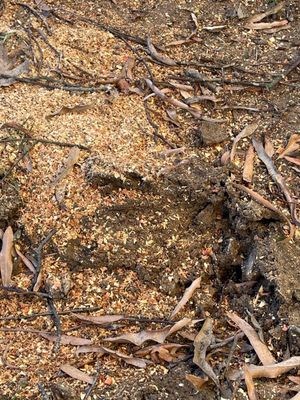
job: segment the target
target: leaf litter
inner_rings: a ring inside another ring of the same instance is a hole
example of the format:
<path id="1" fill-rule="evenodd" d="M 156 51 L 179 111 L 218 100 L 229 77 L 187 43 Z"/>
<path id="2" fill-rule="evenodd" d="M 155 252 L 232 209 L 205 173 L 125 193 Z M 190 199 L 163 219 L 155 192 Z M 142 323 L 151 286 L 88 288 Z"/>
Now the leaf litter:
<path id="1" fill-rule="evenodd" d="M 148 346 L 148 348 L 137 350 L 139 351 L 135 354 L 143 354 L 138 352 L 142 352 L 144 349 L 144 353 L 146 355 L 151 358 L 153 362 L 171 362 L 175 360 L 176 360 L 179 354 L 179 358 L 183 353 L 180 349 L 184 350 L 184 345 L 181 345 L 173 343 L 164 343 L 160 344 L 156 344 L 151 346 Z M 134 80 L 133 79 L 133 68 L 135 63 L 130 61 L 127 64 L 127 61 L 123 64 L 124 59 L 128 60 L 127 55 L 128 54 L 123 54 L 124 57 L 121 62 L 119 66 L 118 64 L 118 69 L 121 69 L 121 66 L 124 65 L 121 74 L 122 78 L 122 80 L 119 75 L 114 81 L 116 86 L 119 90 L 119 92 L 123 92 L 124 93 L 128 92 L 130 88 L 128 90 L 128 81 Z M 102 316 L 98 317 L 86 316 L 82 316 L 81 320 L 86 322 L 90 322 L 98 325 L 102 328 L 106 328 L 105 325 L 108 325 L 113 322 L 121 321 L 123 316 L 121 315 L 117 315 L 115 316 Z M 203 86 L 197 88 L 202 91 L 203 95 L 204 96 L 195 96 L 194 98 L 189 96 L 189 97 L 186 102 L 185 102 L 187 106 L 191 106 L 194 102 L 195 101 L 209 100 L 209 94 L 203 92 Z M 267 205 L 271 209 L 276 210 L 276 206 L 275 209 L 271 202 L 268 202 L 268 200 L 264 199 L 257 194 L 256 195 L 254 191 L 251 191 L 252 189 L 240 185 L 240 187 L 242 187 L 249 191 L 245 193 L 251 194 L 252 198 L 255 198 L 259 200 L 264 204 Z M 207 381 L 206 377 L 204 378 L 203 378 L 199 376 L 190 376 L 190 381 L 193 381 L 194 386 L 198 391 L 204 382 L 205 383 Z M 185 292 L 183 297 L 180 303 L 178 304 L 173 312 L 179 313 L 187 303 L 191 297 L 188 297 L 191 295 Z M 217 31 L 218 29 L 222 29 L 226 27 L 225 25 L 215 25 L 217 24 L 221 24 L 224 22 L 220 21 L 216 21 L 212 22 L 211 21 L 208 23 L 213 25 L 202 28 L 212 32 Z M 64 334 L 63 336 L 62 334 L 63 340 L 66 340 L 66 345 L 67 343 L 76 345 L 76 343 L 85 343 L 80 341 L 82 340 L 90 340 L 88 339 L 74 337 L 74 339 L 70 339 L 70 336 L 67 336 L 67 338 L 64 338 Z M 192 20 L 195 26 L 193 30 L 192 34 L 196 34 L 199 29 L 198 24 L 198 23 L 196 16 L 192 12 L 191 17 L 192 15 Z M 76 113 L 81 110 L 77 110 L 76 112 L 76 106 L 74 106 L 74 111 L 71 106 L 71 110 L 60 110 L 56 110 L 58 111 L 57 115 L 64 114 L 65 111 L 67 112 Z M 267 141 L 265 140 L 264 146 L 266 154 L 271 158 L 272 157 L 274 153 L 272 155 L 272 149 L 269 150 L 267 147 Z M 142 64 L 143 60 L 138 57 L 137 58 L 138 62 L 137 63 L 137 68 L 135 72 L 137 72 Z M 56 338 L 55 335 L 53 335 L 49 333 L 44 335 L 48 335 L 47 339 L 52 341 L 53 339 L 55 342 Z M 185 85 L 189 88 L 181 89 L 186 90 L 191 90 L 195 93 L 195 89 L 194 86 L 190 85 Z M 163 87 L 163 85 L 161 86 L 160 85 L 161 80 L 156 80 L 156 78 L 153 82 L 157 87 Z M 212 329 L 207 329 L 208 334 L 212 336 L 211 342 L 212 341 L 213 341 Z M 63 176 L 60 182 L 65 181 L 69 174 L 69 172 L 64 176 Z M 109 354 L 113 355 L 114 354 L 108 352 L 113 352 L 115 351 L 113 350 L 105 348 L 107 351 L 106 355 L 107 354 Z M 104 348 L 98 347 L 99 351 L 98 352 L 98 356 L 102 352 L 104 352 Z M 190 44 L 193 44 L 193 41 L 196 41 L 197 38 L 193 37 L 193 39 L 191 36 L 190 40 Z M 226 70 L 227 66 L 225 66 L 223 71 L 223 68 L 222 70 L 222 74 L 226 75 Z M 169 118 L 174 120 L 175 122 L 176 115 L 172 114 L 174 115 L 169 116 Z M 76 234 L 76 225 L 75 228 L 71 233 L 74 237 Z M 96 351 L 97 346 L 93 346 L 89 345 L 86 347 L 92 348 Z M 144 49 L 147 54 L 147 43 L 144 42 Z M 170 93 L 165 90 L 165 89 L 161 89 L 162 94 Z M 84 346 L 83 346 L 79 346 L 78 352 L 80 348 L 81 347 L 82 353 L 84 352 Z M 162 54 L 156 50 L 155 46 L 154 49 L 161 58 Z M 251 182 L 252 184 L 252 179 L 249 179 L 245 181 L 250 184 Z M 66 237 L 70 236 L 70 231 L 69 233 L 66 229 Z M 121 312 L 122 313 L 124 311 L 119 309 L 115 311 L 117 312 Z M 211 99 L 212 101 L 216 99 L 212 95 Z M 202 339 L 202 344 L 204 343 L 205 345 L 205 341 L 203 337 Z M 130 359 L 130 356 L 124 355 L 123 356 L 124 358 L 129 357 Z M 210 61 L 208 61 L 208 69 L 210 68 L 210 64 L 209 66 Z M 177 68 L 172 68 L 172 72 L 173 71 L 177 70 Z M 119 352 L 115 352 L 119 354 L 119 358 L 122 358 Z M 138 93 L 142 93 L 141 89 L 136 88 L 136 89 L 141 91 Z M 149 60 L 150 59 L 145 59 L 146 64 Z M 26 260 L 23 259 L 24 264 L 26 265 Z M 216 85 L 219 90 L 221 86 L 217 85 Z M 85 326 L 86 325 L 81 325 L 83 326 L 78 326 L 81 328 Z M 141 363 L 145 363 L 145 360 L 142 360 Z M 235 90 L 234 86 L 232 86 L 232 90 Z M 201 109 L 199 109 L 199 113 L 202 113 Z M 83 195 L 88 196 L 88 192 Z M 226 34 L 229 33 L 229 28 L 226 33 Z M 180 84 L 178 83 L 177 82 L 178 89 Z M 177 155 L 176 158 L 176 163 L 178 162 L 177 157 Z M 19 256 L 22 260 L 22 257 L 19 253 Z M 190 334 L 190 337 L 193 337 L 193 334 Z M 179 145 L 182 146 L 182 144 L 180 141 Z M 289 157 L 290 156 L 285 156 L 281 158 Z M 207 77 L 208 75 L 204 78 L 209 80 Z M 47 206 L 47 204 L 46 203 L 45 206 L 45 210 Z M 198 113 L 198 109 L 195 108 L 195 109 Z M 183 127 L 185 122 L 186 121 L 183 121 Z M 267 18 L 268 15 L 263 16 Z M 139 51 L 142 49 L 140 48 L 137 50 Z M 54 118 L 53 123 L 56 122 Z M 270 28 L 268 32 L 271 32 Z M 200 34 L 204 33 L 200 31 Z M 186 51 L 186 52 L 188 56 L 188 51 Z M 203 83 L 208 83 L 209 85 L 209 82 L 205 82 Z M 182 88 L 184 85 L 182 84 L 181 84 Z M 184 109 L 188 111 L 186 108 L 182 108 Z M 242 124 L 245 124 L 244 120 Z M 225 165 L 228 162 L 224 162 Z M 114 192 L 114 196 L 117 195 Z M 103 198 L 101 198 L 101 201 L 103 201 Z M 49 223 L 48 219 L 46 223 Z M 115 321 L 114 318 L 118 318 Z M 77 370 L 79 371 L 79 373 L 83 371 Z M 207 315 L 206 312 L 205 310 L 205 315 Z M 195 344 L 195 349 L 196 347 L 196 342 Z M 72 368 L 76 368 L 71 366 L 70 366 Z M 205 34 L 208 36 L 208 33 Z M 170 71 L 170 68 L 167 69 Z M 179 159 L 181 157 L 179 156 L 178 156 Z M 111 312 L 111 309 L 108 311 Z M 98 321 L 95 319 L 98 318 Z M 143 331 L 146 332 L 150 332 L 148 331 Z M 230 25 L 228 22 L 228 26 Z M 228 88 L 224 88 L 225 90 Z M 55 115 L 51 115 L 54 117 Z M 104 199 L 105 203 L 106 199 Z M 72 228 L 73 230 L 73 226 L 72 224 Z M 97 274 L 95 271 L 95 275 Z M 115 325 L 113 328 L 115 329 Z M 146 352 L 148 352 L 148 354 L 145 353 Z M 198 389 L 197 389 L 197 385 L 198 385 Z M 169 96 L 165 96 L 168 97 L 169 99 Z M 112 117 L 111 122 L 113 119 Z M 187 290 L 190 289 L 189 287 Z M 158 331 L 155 332 L 159 332 L 159 329 Z M 156 48 L 159 49 L 159 47 Z M 133 60 L 135 60 L 134 57 Z M 229 68 L 231 68 L 230 65 Z M 199 83 L 198 86 L 200 86 Z M 106 96 L 109 97 L 109 95 Z M 130 340 L 129 343 L 131 343 Z M 77 353 L 80 354 L 80 352 Z M 234 66 L 233 69 L 235 68 Z M 214 73 L 215 75 L 215 70 Z M 159 78 L 161 77 L 156 77 Z M 192 108 L 194 107 L 189 107 Z M 181 118 L 180 121 L 181 123 Z M 228 157 L 228 152 L 227 155 Z M 76 206 L 77 208 L 77 203 Z M 70 328 L 73 329 L 75 328 Z M 154 331 L 149 331 L 152 332 Z M 218 341 L 217 344 L 219 343 Z"/>
<path id="2" fill-rule="evenodd" d="M 175 333 L 184 327 L 191 324 L 192 320 L 188 318 L 184 318 L 177 322 L 172 326 L 168 326 L 159 330 L 145 330 L 135 333 L 130 333 L 115 337 L 104 338 L 103 340 L 108 342 L 123 343 L 131 343 L 137 346 L 141 346 L 144 343 L 148 341 L 154 341 L 158 343 L 163 343 L 166 339 L 166 338 Z"/>

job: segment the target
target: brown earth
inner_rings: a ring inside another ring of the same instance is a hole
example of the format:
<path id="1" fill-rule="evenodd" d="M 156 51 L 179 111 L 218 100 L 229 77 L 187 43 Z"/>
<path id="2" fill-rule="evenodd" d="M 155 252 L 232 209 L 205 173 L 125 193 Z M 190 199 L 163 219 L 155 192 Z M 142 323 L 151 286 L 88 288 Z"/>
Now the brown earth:
<path id="1" fill-rule="evenodd" d="M 270 32 L 245 29 L 245 18 L 265 10 L 276 2 L 186 0 L 172 1 L 102 1 L 51 1 L 47 3 L 27 2 L 44 20 L 23 6 L 6 0 L 0 19 L 0 33 L 11 54 L 19 51 L 32 62 L 29 77 L 46 76 L 42 83 L 20 82 L 0 89 L 0 123 L 15 122 L 25 127 L 27 132 L 4 125 L 0 131 L 1 139 L 24 135 L 85 146 L 61 189 L 63 200 L 59 200 L 52 183 L 69 152 L 68 148 L 38 142 L 23 161 L 15 162 L 26 148 L 28 142 L 1 144 L 1 183 L 0 228 L 13 227 L 16 242 L 28 258 L 51 229 L 56 228 L 57 232 L 46 247 L 42 260 L 43 284 L 39 291 L 51 288 L 58 311 L 84 307 L 98 307 L 92 315 L 122 314 L 153 319 L 167 319 L 187 288 L 196 277 L 202 277 L 201 286 L 179 316 L 202 320 L 211 315 L 216 343 L 235 334 L 237 329 L 226 318 L 226 311 L 232 310 L 252 322 L 249 315 L 254 316 L 270 349 L 278 361 L 300 354 L 300 316 L 299 227 L 290 241 L 287 222 L 236 188 L 233 183 L 242 183 L 244 156 L 250 140 L 240 141 L 234 162 L 222 166 L 221 155 L 232 146 L 232 140 L 247 124 L 258 121 L 257 137 L 270 138 L 276 151 L 273 160 L 295 198 L 299 196 L 299 168 L 278 156 L 292 134 L 299 132 L 299 69 L 294 70 L 270 91 L 263 82 L 271 82 L 300 51 L 299 1 L 291 1 L 268 22 L 286 18 L 290 21 L 287 29 Z M 58 354 L 53 352 L 53 345 L 28 329 L 55 331 L 53 320 L 48 317 L 25 319 L 20 316 L 47 311 L 45 302 L 40 298 L 17 295 L 4 290 L 1 294 L 0 369 L 0 399 L 43 399 L 37 385 L 42 384 L 51 399 L 83 399 L 86 385 L 59 372 L 61 364 L 73 364 L 91 375 L 97 370 L 96 355 L 77 355 L 71 346 L 62 346 Z M 189 340 L 178 335 L 170 341 L 188 345 L 187 359 L 178 363 L 162 362 L 140 370 L 108 356 L 102 357 L 99 383 L 92 393 L 93 399 L 247 399 L 246 385 L 229 379 L 225 368 L 231 345 L 210 352 L 209 360 L 221 381 L 221 390 L 209 382 L 199 393 L 186 379 L 185 374 L 203 375 L 192 361 L 192 346 Z M 171 84 L 178 83 L 192 85 L 191 96 L 204 94 L 216 97 L 218 102 L 202 101 L 197 111 L 222 123 L 200 121 L 177 107 L 175 124 L 166 112 L 176 108 L 154 97 L 148 99 L 151 117 L 147 119 L 142 98 L 150 93 L 143 79 L 149 76 L 149 68 L 159 88 L 172 88 L 171 96 L 183 101 L 185 93 Z M 161 328 L 157 323 L 113 324 L 106 327 L 78 325 L 68 314 L 61 317 L 63 331 L 103 344 L 103 338 L 145 328 Z M 261 162 L 256 157 L 253 182 L 249 186 L 277 206 L 289 219 L 288 205 Z M 292 394 L 287 376 L 274 381 L 263 379 L 255 381 L 259 399 L 290 399 Z M 180 61 L 175 67 L 154 62 L 143 45 L 129 39 L 121 40 L 118 31 L 145 39 L 149 36 L 161 53 Z M 233 353 L 229 370 L 241 368 L 245 361 L 258 364 L 258 358 L 244 338 Z M 19 260 L 15 259 L 13 285 L 31 291 L 32 278 Z M 133 77 L 125 82 L 103 83 L 104 77 L 118 76 L 129 57 L 136 59 Z M 186 77 L 186 69 L 195 68 L 209 79 L 222 79 L 208 88 Z M 171 42 L 187 38 L 195 28 L 191 13 L 198 18 L 197 42 L 167 46 Z M 79 104 L 92 105 L 81 113 L 68 112 L 48 118 L 50 114 L 64 106 L 73 107 Z M 78 89 L 61 90 L 65 84 L 95 88 L 84 93 Z M 133 346 L 115 345 L 111 347 L 132 354 L 137 349 Z M 196 333 L 201 327 L 201 321 L 188 333 Z M 204 27 L 225 26 L 214 32 Z M 233 109 L 237 106 L 251 107 L 257 110 Z M 43 55 L 38 68 L 39 46 Z M 235 80 L 234 84 L 225 83 L 224 79 Z M 260 82 L 259 88 L 247 83 Z M 49 83 L 61 87 L 51 90 Z"/>

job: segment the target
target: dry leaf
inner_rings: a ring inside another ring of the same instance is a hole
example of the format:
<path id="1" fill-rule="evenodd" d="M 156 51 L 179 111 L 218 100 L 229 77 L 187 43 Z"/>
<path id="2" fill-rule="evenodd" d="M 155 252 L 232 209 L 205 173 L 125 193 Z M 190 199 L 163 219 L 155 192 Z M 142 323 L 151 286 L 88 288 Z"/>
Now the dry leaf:
<path id="1" fill-rule="evenodd" d="M 296 134 L 292 134 L 290 138 L 288 143 L 286 147 L 280 154 L 278 157 L 278 159 L 282 158 L 286 156 L 292 155 L 295 151 L 299 150 L 300 146 L 300 135 Z"/>
<path id="2" fill-rule="evenodd" d="M 283 157 L 288 161 L 293 163 L 299 166 L 300 166 L 300 159 L 298 158 L 286 156 Z"/>
<path id="3" fill-rule="evenodd" d="M 262 377 L 269 378 L 276 378 L 289 371 L 294 368 L 296 368 L 300 367 L 300 356 L 294 356 L 296 357 L 291 357 L 291 358 L 282 362 L 270 365 L 265 365 L 261 366 L 251 365 L 249 366 L 249 370 L 253 378 L 258 378 Z"/>
<path id="4" fill-rule="evenodd" d="M 34 286 L 33 289 L 34 292 L 38 292 L 43 282 L 43 275 L 41 269 L 39 272 Z"/>
<path id="5" fill-rule="evenodd" d="M 289 24 L 289 21 L 285 19 L 284 20 L 276 21 L 269 23 L 256 23 L 248 26 L 249 29 L 258 30 L 262 30 L 267 29 L 268 31 L 268 32 L 272 30 L 273 32 L 273 28 L 282 28 L 280 29 L 284 28 L 286 29 Z M 278 30 L 276 29 L 275 33 Z"/>
<path id="6" fill-rule="evenodd" d="M 129 56 L 124 65 L 121 73 L 121 77 L 126 79 L 130 80 L 130 81 L 134 79 L 133 74 L 133 69 L 135 66 L 136 62 L 134 58 Z"/>
<path id="7" fill-rule="evenodd" d="M 247 365 L 244 365 L 244 369 L 245 383 L 246 383 L 249 400 L 257 400 L 257 396 L 256 396 L 254 384 L 252 376 Z"/>
<path id="8" fill-rule="evenodd" d="M 87 345 L 81 345 L 83 346 L 79 346 L 76 350 L 76 355 L 88 353 L 97 353 L 99 356 L 100 357 L 106 353 L 103 348 L 104 347 L 99 346 Z"/>
<path id="9" fill-rule="evenodd" d="M 86 373 L 85 373 L 74 367 L 68 364 L 65 364 L 60 366 L 60 369 L 65 373 L 73 378 L 89 384 L 91 384 L 94 382 L 94 378 Z"/>
<path id="10" fill-rule="evenodd" d="M 63 345 L 68 345 L 81 346 L 88 345 L 92 344 L 92 341 L 88 339 L 83 338 L 74 336 L 62 335 L 61 335 L 60 339 L 60 343 Z M 40 336 L 52 342 L 56 342 L 57 340 L 57 336 L 52 334 L 42 333 L 40 333 Z"/>
<path id="11" fill-rule="evenodd" d="M 77 319 L 88 322 L 91 322 L 95 324 L 99 324 L 100 325 L 113 323 L 121 320 L 125 318 L 123 315 L 111 315 L 97 316 L 93 316 L 81 315 L 72 313 L 71 316 Z"/>
<path id="12" fill-rule="evenodd" d="M 0 87 L 7 86 L 8 86 L 16 82 L 15 78 L 29 70 L 29 62 L 30 61 L 26 60 L 17 66 L 13 68 L 13 60 L 9 58 L 7 52 L 3 43 L 0 43 Z M 2 74 L 5 77 L 1 77 Z"/>
<path id="13" fill-rule="evenodd" d="M 272 158 L 275 152 L 275 150 L 272 142 L 269 137 L 265 137 L 264 144 L 265 151 L 267 155 L 271 158 Z"/>
<path id="14" fill-rule="evenodd" d="M 182 345 L 174 343 L 169 343 L 165 344 L 160 344 L 146 347 L 135 352 L 135 354 L 141 357 L 145 357 L 146 355 L 150 355 L 152 360 L 155 363 L 159 363 L 161 359 L 162 360 L 168 362 L 173 362 L 185 356 L 185 354 L 183 353 L 177 353 L 180 349 L 188 347 L 187 345 Z"/>
<path id="15" fill-rule="evenodd" d="M 36 270 L 34 266 L 30 260 L 28 260 L 28 258 L 22 254 L 22 253 L 16 246 L 15 249 L 17 254 L 20 258 L 24 264 L 29 270 L 35 274 L 36 272 Z"/>
<path id="16" fill-rule="evenodd" d="M 145 330 L 135 333 L 131 333 L 125 334 L 117 337 L 113 337 L 102 339 L 105 341 L 120 343 L 132 343 L 137 346 L 141 346 L 144 342 L 149 341 L 153 341 L 159 343 L 163 343 L 167 337 L 181 329 L 191 323 L 191 319 L 187 318 L 184 318 L 173 325 L 172 327 L 168 326 L 162 329 L 149 331 Z"/>
<path id="17" fill-rule="evenodd" d="M 56 186 L 59 182 L 60 182 L 69 174 L 76 163 L 78 161 L 80 153 L 80 149 L 77 147 L 72 147 L 66 160 L 65 160 L 57 173 L 55 178 L 51 184 L 52 187 Z"/>
<path id="18" fill-rule="evenodd" d="M 147 43 L 148 49 L 150 53 L 153 58 L 161 63 L 166 65 L 173 66 L 177 65 L 176 61 L 173 60 L 167 56 L 162 54 L 158 53 L 151 41 L 149 37 L 148 36 Z"/>
<path id="19" fill-rule="evenodd" d="M 191 105 L 205 101 L 210 101 L 214 103 L 215 103 L 218 101 L 216 97 L 212 95 L 202 95 L 200 96 L 196 96 L 185 98 L 185 103 L 189 105 Z"/>
<path id="20" fill-rule="evenodd" d="M 300 376 L 288 376 L 288 379 L 292 382 L 298 385 L 300 385 Z"/>
<path id="21" fill-rule="evenodd" d="M 81 113 L 85 111 L 94 107 L 94 104 L 85 104 L 87 105 L 81 104 L 77 104 L 79 105 L 69 106 L 63 106 L 58 109 L 52 113 L 48 114 L 45 118 L 48 119 L 52 118 L 55 116 L 63 115 L 68 113 L 73 114 L 77 113 Z"/>
<path id="22" fill-rule="evenodd" d="M 191 93 L 187 92 L 189 91 L 184 90 L 180 90 L 180 92 L 181 96 L 185 99 L 191 98 L 192 97 Z"/>
<path id="23" fill-rule="evenodd" d="M 167 118 L 169 122 L 173 123 L 175 126 L 180 127 L 180 124 L 177 118 L 177 114 L 175 110 L 167 109 L 166 108 L 166 112 L 168 116 L 168 118 Z"/>
<path id="24" fill-rule="evenodd" d="M 5 231 L 3 235 L 2 242 L 2 248 L 0 254 L 0 267 L 2 283 L 5 287 L 9 286 L 11 282 L 11 280 L 13 268 L 12 251 L 13 247 L 13 231 L 11 227 L 9 225 Z"/>
<path id="25" fill-rule="evenodd" d="M 132 357 L 120 352 L 116 351 L 114 351 L 105 347 L 103 347 L 104 351 L 108 354 L 121 359 L 128 364 L 131 365 L 135 366 L 139 368 L 146 368 L 147 364 L 151 363 L 150 362 L 146 360 L 144 360 L 140 358 Z"/>
<path id="26" fill-rule="evenodd" d="M 230 158 L 231 162 L 234 160 L 236 149 L 238 143 L 241 139 L 249 136 L 253 134 L 258 127 L 260 125 L 257 123 L 253 123 L 248 125 L 234 138 L 232 149 L 231 151 Z"/>
<path id="27" fill-rule="evenodd" d="M 288 24 L 288 20 L 284 20 L 276 21 L 270 23 L 258 22 L 269 16 L 277 13 L 284 7 L 285 3 L 283 2 L 282 2 L 273 7 L 266 11 L 267 12 L 257 14 L 249 18 L 245 26 L 246 28 L 256 30 L 269 29 L 271 28 L 283 26 Z"/>
<path id="28" fill-rule="evenodd" d="M 193 362 L 200 367 L 203 372 L 219 387 L 219 382 L 218 378 L 214 372 L 212 368 L 206 360 L 206 352 L 208 347 L 211 343 L 213 338 L 212 327 L 212 318 L 207 318 L 204 323 L 200 331 L 196 337 L 194 341 L 194 353 Z"/>
<path id="29" fill-rule="evenodd" d="M 227 316 L 244 332 L 250 342 L 262 364 L 265 365 L 274 364 L 276 361 L 269 350 L 265 344 L 261 342 L 256 332 L 253 327 L 235 313 L 227 312 Z"/>
<path id="30" fill-rule="evenodd" d="M 300 392 L 299 392 L 294 396 L 289 400 L 300 400 Z"/>
<path id="31" fill-rule="evenodd" d="M 246 154 L 244 167 L 243 172 L 243 180 L 249 183 L 251 183 L 253 178 L 254 160 L 254 148 L 251 144 L 248 149 Z"/>
<path id="32" fill-rule="evenodd" d="M 203 385 L 208 381 L 208 377 L 206 375 L 204 378 L 190 374 L 186 374 L 185 377 L 189 382 L 191 382 L 197 391 L 200 391 Z"/>
<path id="33" fill-rule="evenodd" d="M 129 356 L 123 353 L 116 351 L 110 349 L 105 347 L 99 346 L 82 346 L 77 349 L 76 353 L 77 355 L 83 353 L 97 353 L 101 356 L 105 354 L 109 354 L 116 358 L 118 358 L 124 360 L 127 364 L 135 366 L 139 368 L 146 368 L 147 364 L 151 363 L 147 360 L 144 360 L 140 358 Z"/>
<path id="34" fill-rule="evenodd" d="M 230 160 L 230 153 L 228 150 L 224 152 L 221 157 L 220 162 L 222 166 L 223 164 L 223 166 L 228 164 Z"/>
<path id="35" fill-rule="evenodd" d="M 195 279 L 190 286 L 186 289 L 182 298 L 175 308 L 171 314 L 170 319 L 173 319 L 177 313 L 181 310 L 190 299 L 192 296 L 195 290 L 199 288 L 200 286 L 201 280 L 200 276 L 199 278 Z"/>

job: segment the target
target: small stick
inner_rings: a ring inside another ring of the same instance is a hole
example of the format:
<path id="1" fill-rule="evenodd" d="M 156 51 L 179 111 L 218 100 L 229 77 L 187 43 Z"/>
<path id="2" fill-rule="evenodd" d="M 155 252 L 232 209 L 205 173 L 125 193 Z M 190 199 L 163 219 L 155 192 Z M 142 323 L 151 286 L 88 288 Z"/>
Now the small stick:
<path id="1" fill-rule="evenodd" d="M 43 384 L 38 383 L 37 385 L 43 400 L 50 400 L 50 399 L 45 390 L 43 386 L 41 385 Z"/>
<path id="2" fill-rule="evenodd" d="M 23 289 L 16 287 L 5 287 L 1 285 L 0 286 L 0 290 L 9 291 L 7 292 L 12 292 L 17 295 L 23 295 L 34 296 L 42 298 L 46 298 L 50 297 L 51 298 L 52 296 L 46 293 L 40 292 L 27 291 Z M 4 298 L 6 298 L 5 296 Z"/>
<path id="3" fill-rule="evenodd" d="M 110 84 L 112 80 L 98 82 L 100 86 L 98 87 L 92 87 L 75 85 L 61 84 L 49 84 L 41 81 L 41 77 L 24 77 L 12 76 L 8 74 L 0 74 L 0 78 L 3 78 L 7 79 L 12 78 L 16 81 L 29 84 L 36 85 L 49 89 L 53 90 L 55 89 L 68 91 L 72 92 L 76 92 L 91 93 L 96 92 L 107 91 L 107 87 L 104 85 Z M 50 78 L 46 79 L 51 82 L 53 80 Z"/>
<path id="4" fill-rule="evenodd" d="M 56 341 L 54 347 L 54 352 L 58 352 L 60 347 L 62 333 L 60 316 L 59 315 L 57 311 L 54 303 L 53 298 L 47 298 L 46 300 L 52 317 L 56 328 Z"/>
<path id="5" fill-rule="evenodd" d="M 90 151 L 90 148 L 86 146 L 80 144 L 64 142 L 57 141 L 40 138 L 25 137 L 23 138 L 8 138 L 0 139 L 0 143 L 4 143 L 20 141 L 20 140 L 27 141 L 32 141 L 37 143 L 55 145 L 63 147 L 78 147 L 78 148 L 83 150 Z"/>
<path id="6" fill-rule="evenodd" d="M 300 64 L 300 53 L 298 53 L 291 61 L 287 66 L 282 74 L 278 75 L 272 82 L 267 85 L 267 88 L 270 89 L 274 89 L 275 86 L 284 78 L 288 76 L 288 74 L 298 67 Z"/>
<path id="7" fill-rule="evenodd" d="M 3 183 L 7 178 L 15 167 L 22 161 L 33 148 L 36 144 L 35 142 L 34 144 L 33 144 L 23 152 L 6 172 L 2 178 L 0 178 L 0 182 Z M 18 139 L 22 141 L 25 139 L 23 138 Z"/>
<path id="8" fill-rule="evenodd" d="M 177 147 L 176 145 L 172 143 L 168 140 L 162 135 L 158 132 L 158 127 L 154 122 L 151 117 L 151 116 L 147 101 L 145 99 L 144 104 L 144 106 L 147 120 L 153 129 L 153 133 L 155 140 L 156 143 L 158 138 L 163 142 L 173 149 Z"/>
<path id="9" fill-rule="evenodd" d="M 88 400 L 90 397 L 92 393 L 92 392 L 95 388 L 99 379 L 102 369 L 102 367 L 98 360 L 97 363 L 97 371 L 93 382 L 89 387 L 83 399 L 84 400 Z"/>
<path id="10" fill-rule="evenodd" d="M 33 319 L 40 317 L 45 317 L 51 315 L 51 312 L 45 312 L 41 313 L 34 313 L 27 315 L 12 316 L 4 317 L 0 317 L 0 321 L 20 320 L 24 320 Z M 58 311 L 56 312 L 60 315 L 66 315 L 78 313 L 89 312 L 98 311 L 102 309 L 99 307 L 88 307 L 86 308 L 76 308 L 69 310 L 62 311 Z"/>

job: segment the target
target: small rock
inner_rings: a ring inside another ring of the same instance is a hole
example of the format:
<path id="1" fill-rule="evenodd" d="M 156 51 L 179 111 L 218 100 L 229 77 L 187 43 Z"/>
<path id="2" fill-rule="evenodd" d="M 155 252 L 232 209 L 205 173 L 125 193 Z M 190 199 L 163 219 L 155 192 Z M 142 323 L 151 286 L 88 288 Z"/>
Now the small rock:
<path id="1" fill-rule="evenodd" d="M 207 146 L 223 142 L 229 138 L 229 136 L 225 125 L 206 121 L 199 122 L 198 129 L 194 133 L 194 140 L 196 146 L 203 144 L 203 145 Z"/>

